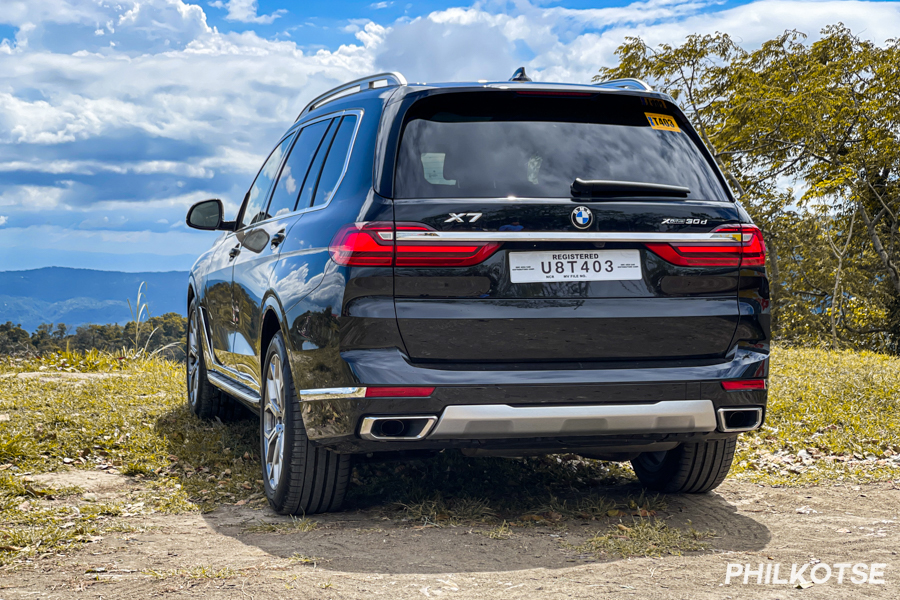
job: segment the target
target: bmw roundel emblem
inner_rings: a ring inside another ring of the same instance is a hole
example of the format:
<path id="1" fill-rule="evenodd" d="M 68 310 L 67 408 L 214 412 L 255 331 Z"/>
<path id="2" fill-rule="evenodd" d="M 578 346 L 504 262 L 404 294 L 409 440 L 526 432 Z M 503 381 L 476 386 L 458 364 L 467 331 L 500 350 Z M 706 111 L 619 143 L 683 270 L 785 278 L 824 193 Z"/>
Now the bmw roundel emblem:
<path id="1" fill-rule="evenodd" d="M 592 222 L 593 217 L 590 209 L 583 206 L 579 206 L 574 209 L 571 215 L 571 219 L 573 223 L 577 228 L 582 229 L 589 227 Z"/>

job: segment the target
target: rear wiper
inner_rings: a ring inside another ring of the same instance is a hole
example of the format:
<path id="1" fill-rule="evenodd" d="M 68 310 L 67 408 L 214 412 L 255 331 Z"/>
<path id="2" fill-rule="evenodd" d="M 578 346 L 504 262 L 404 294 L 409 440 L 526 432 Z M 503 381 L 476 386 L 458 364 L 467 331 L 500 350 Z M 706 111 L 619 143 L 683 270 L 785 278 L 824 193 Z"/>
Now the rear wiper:
<path id="1" fill-rule="evenodd" d="M 615 197 L 652 196 L 687 197 L 690 193 L 690 189 L 686 187 L 651 183 L 617 181 L 605 180 L 583 180 L 577 177 L 571 186 L 571 192 L 575 199 L 582 199 L 587 196 L 611 196 Z"/>

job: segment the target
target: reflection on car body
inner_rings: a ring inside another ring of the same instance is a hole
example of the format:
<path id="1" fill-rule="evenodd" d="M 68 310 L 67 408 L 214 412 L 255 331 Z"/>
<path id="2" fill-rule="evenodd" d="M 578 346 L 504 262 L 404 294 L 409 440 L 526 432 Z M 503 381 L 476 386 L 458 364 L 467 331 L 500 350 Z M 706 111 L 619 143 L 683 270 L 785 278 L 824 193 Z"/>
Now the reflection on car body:
<path id="1" fill-rule="evenodd" d="M 337 510 L 346 489 L 352 455 L 457 449 L 469 454 L 515 456 L 565 451 L 612 460 L 630 460 L 644 486 L 667 492 L 705 492 L 718 486 L 730 467 L 738 433 L 758 428 L 764 419 L 770 327 L 763 237 L 728 188 L 713 159 L 672 99 L 632 79 L 591 86 L 529 82 L 522 73 L 515 81 L 481 84 L 408 84 L 399 74 L 381 74 L 341 86 L 313 100 L 277 144 L 254 180 L 234 221 L 226 221 L 219 200 L 197 203 L 187 217 L 191 227 L 223 230 L 223 236 L 194 264 L 187 292 L 190 312 L 188 387 L 192 409 L 202 417 L 221 416 L 231 401 L 241 401 L 260 415 L 261 468 L 267 497 L 277 512 L 298 514 Z"/>

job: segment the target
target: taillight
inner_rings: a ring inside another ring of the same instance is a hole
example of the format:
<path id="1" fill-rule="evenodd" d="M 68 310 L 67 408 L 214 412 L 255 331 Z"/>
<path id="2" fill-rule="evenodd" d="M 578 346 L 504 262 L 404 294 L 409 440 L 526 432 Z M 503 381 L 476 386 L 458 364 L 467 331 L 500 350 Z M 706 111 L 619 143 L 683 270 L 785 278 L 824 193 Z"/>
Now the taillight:
<path id="1" fill-rule="evenodd" d="M 353 223 L 343 226 L 334 237 L 329 247 L 329 252 L 336 263 L 349 266 L 393 266 L 393 224 L 389 222 L 369 222 L 367 223 Z"/>
<path id="2" fill-rule="evenodd" d="M 365 397 L 390 397 L 395 398 L 406 397 L 426 397 L 431 395 L 434 391 L 436 387 L 406 386 L 387 386 L 383 387 L 366 387 Z"/>
<path id="3" fill-rule="evenodd" d="M 722 381 L 721 384 L 724 390 L 729 391 L 739 391 L 762 390 L 766 389 L 766 379 L 751 379 L 749 380 L 732 380 Z"/>
<path id="4" fill-rule="evenodd" d="M 478 264 L 493 254 L 502 244 L 497 242 L 465 242 L 451 243 L 440 241 L 396 239 L 395 232 L 414 231 L 432 231 L 430 227 L 417 223 L 397 223 L 396 227 L 388 222 L 351 223 L 341 228 L 335 236 L 329 248 L 330 254 L 336 263 L 348 266 L 446 267 L 462 267 Z"/>
<path id="5" fill-rule="evenodd" d="M 758 227 L 751 225 L 724 225 L 713 230 L 714 233 L 733 234 L 733 241 L 690 243 L 645 243 L 647 248 L 668 262 L 681 266 L 727 267 L 752 266 L 765 266 L 765 245 L 762 234 Z"/>

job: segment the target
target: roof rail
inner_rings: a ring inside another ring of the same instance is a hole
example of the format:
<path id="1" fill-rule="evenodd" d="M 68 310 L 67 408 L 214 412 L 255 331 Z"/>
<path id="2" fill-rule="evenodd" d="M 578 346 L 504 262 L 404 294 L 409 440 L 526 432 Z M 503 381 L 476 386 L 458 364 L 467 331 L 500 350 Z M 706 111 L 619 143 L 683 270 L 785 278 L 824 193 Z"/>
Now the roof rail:
<path id="1" fill-rule="evenodd" d="M 389 72 L 385 73 L 381 73 L 357 79 L 332 89 L 314 98 L 301 112 L 298 116 L 295 122 L 299 120 L 303 115 L 329 102 L 344 96 L 370 89 L 378 87 L 383 87 L 404 86 L 408 84 L 406 78 L 401 74 L 397 72 Z M 375 84 L 382 81 L 386 82 L 384 86 L 376 86 Z M 358 89 L 353 90 L 354 86 Z"/>
<path id="2" fill-rule="evenodd" d="M 652 87 L 642 80 L 635 78 L 621 78 L 623 79 L 618 79 L 606 81 L 595 84 L 598 87 L 606 88 L 625 89 L 648 91 L 654 91 Z"/>

